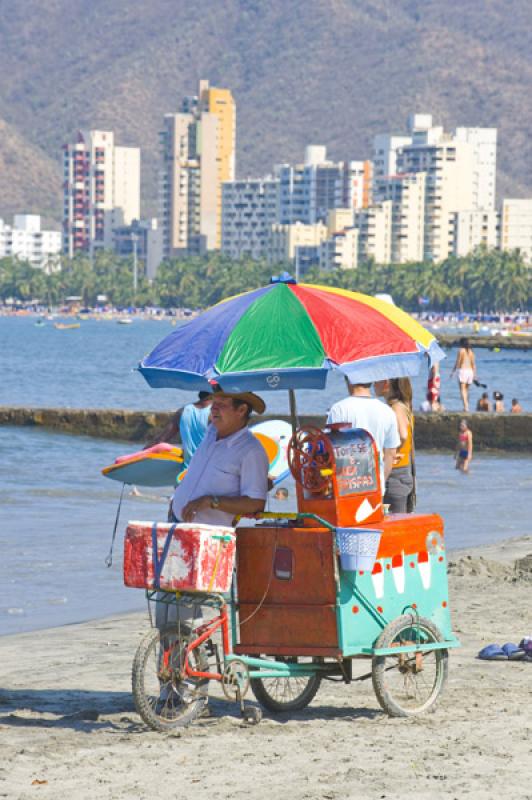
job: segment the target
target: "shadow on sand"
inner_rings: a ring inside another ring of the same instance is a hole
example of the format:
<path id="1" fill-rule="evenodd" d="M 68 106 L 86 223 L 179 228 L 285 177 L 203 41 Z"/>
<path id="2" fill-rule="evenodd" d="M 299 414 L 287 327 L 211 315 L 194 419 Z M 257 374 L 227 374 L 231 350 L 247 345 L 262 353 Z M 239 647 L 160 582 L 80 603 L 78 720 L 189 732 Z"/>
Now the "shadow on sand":
<path id="1" fill-rule="evenodd" d="M 132 695 L 128 692 L 91 691 L 47 689 L 37 690 L 20 689 L 16 690 L 0 690 L 0 726 L 50 728 L 70 728 L 80 732 L 90 732 L 100 730 L 111 730 L 135 732 L 148 730 L 135 711 Z M 349 722 L 364 719 L 375 719 L 384 713 L 379 709 L 337 707 L 317 704 L 298 711 L 276 714 L 263 710 L 263 717 L 276 723 L 325 721 L 329 719 L 342 720 Z M 208 715 L 198 721 L 201 726 L 214 727 L 227 717 L 240 717 L 240 709 L 238 704 L 217 698 L 210 698 Z M 246 699 L 246 704 L 261 708 L 256 702 Z"/>

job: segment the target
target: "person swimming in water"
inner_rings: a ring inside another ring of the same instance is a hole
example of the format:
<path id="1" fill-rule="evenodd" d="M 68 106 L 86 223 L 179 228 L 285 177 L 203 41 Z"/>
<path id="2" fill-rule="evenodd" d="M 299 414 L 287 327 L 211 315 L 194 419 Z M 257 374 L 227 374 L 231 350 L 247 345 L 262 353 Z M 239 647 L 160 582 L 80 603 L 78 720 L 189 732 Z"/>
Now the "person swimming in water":
<path id="1" fill-rule="evenodd" d="M 476 408 L 477 412 L 491 412 L 492 408 L 491 402 L 490 402 L 488 393 L 483 391 L 481 398 L 478 400 Z"/>
<path id="2" fill-rule="evenodd" d="M 460 346 L 453 369 L 451 373 L 451 378 L 457 371 L 459 385 L 464 411 L 469 411 L 469 390 L 471 385 L 476 378 L 476 365 L 474 353 L 470 346 L 468 339 L 462 338 L 460 341 Z"/>
<path id="3" fill-rule="evenodd" d="M 456 468 L 466 473 L 469 471 L 469 466 L 472 459 L 473 449 L 473 435 L 465 420 L 460 420 L 456 457 Z"/>
<path id="4" fill-rule="evenodd" d="M 501 413 L 505 411 L 504 404 L 504 397 L 502 393 L 498 391 L 493 391 L 494 407 L 494 412 Z"/>
<path id="5" fill-rule="evenodd" d="M 523 410 L 521 405 L 518 400 L 519 399 L 513 398 L 511 402 L 511 413 L 522 413 Z"/>

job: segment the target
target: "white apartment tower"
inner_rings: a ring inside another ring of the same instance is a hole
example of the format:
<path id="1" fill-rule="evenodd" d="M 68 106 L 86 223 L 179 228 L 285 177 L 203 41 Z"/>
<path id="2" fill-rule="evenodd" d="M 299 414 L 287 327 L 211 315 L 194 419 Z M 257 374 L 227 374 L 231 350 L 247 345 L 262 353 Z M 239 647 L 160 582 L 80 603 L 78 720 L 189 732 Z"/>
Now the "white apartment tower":
<path id="1" fill-rule="evenodd" d="M 366 207 L 369 203 L 371 195 L 372 167 L 370 161 L 347 161 L 333 162 L 327 159 L 326 147 L 318 145 L 309 145 L 305 150 L 305 162 L 294 165 L 286 164 L 276 165 L 274 172 L 279 182 L 278 211 L 278 223 L 284 225 L 290 225 L 298 222 L 307 225 L 326 222 L 328 213 L 331 209 L 348 207 L 354 209 Z"/>
<path id="2" fill-rule="evenodd" d="M 431 128 L 414 136 L 412 144 L 401 149 L 398 154 L 398 170 L 403 173 L 425 172 L 427 176 L 426 181 L 424 235 L 424 260 L 438 262 L 444 260 L 454 251 L 454 213 L 459 211 L 473 209 L 473 149 L 469 142 L 456 140 L 452 137 L 445 134 L 441 128 Z"/>
<path id="3" fill-rule="evenodd" d="M 29 262 L 34 268 L 40 268 L 47 272 L 54 271 L 60 267 L 59 263 L 62 244 L 61 231 L 42 230 L 40 216 L 34 215 L 21 214 L 14 216 L 13 225 L 8 225 L 0 217 L 0 258 L 9 257 L 16 257 L 21 260 Z"/>
<path id="4" fill-rule="evenodd" d="M 504 198 L 502 205 L 500 220 L 500 249 L 505 250 L 519 250 L 523 257 L 528 263 L 532 263 L 532 199 L 514 199 Z"/>
<path id="5" fill-rule="evenodd" d="M 392 182 L 395 175 L 401 177 L 406 174 L 424 172 L 426 176 L 425 185 L 424 236 L 423 258 L 430 261 L 439 262 L 458 250 L 455 240 L 457 214 L 461 212 L 493 211 L 495 202 L 495 179 L 497 130 L 492 128 L 458 128 L 451 134 L 445 133 L 441 126 L 433 126 L 431 114 L 411 114 L 408 120 L 408 132 L 407 136 L 385 135 L 376 136 L 374 142 L 375 176 L 382 188 L 384 179 L 389 178 Z M 463 217 L 462 234 L 468 224 Z M 463 236 L 459 250 L 464 246 Z M 480 216 L 478 225 L 483 225 Z M 395 243 L 393 250 L 398 251 Z"/>
<path id="6" fill-rule="evenodd" d="M 140 148 L 115 146 L 113 131 L 84 130 L 78 132 L 75 142 L 64 145 L 64 173 L 63 252 L 71 258 L 76 252 L 94 253 L 97 249 L 110 249 L 113 244 L 113 230 L 121 225 L 128 224 L 140 216 Z"/>
<path id="7" fill-rule="evenodd" d="M 480 246 L 490 249 L 496 248 L 498 244 L 498 228 L 499 216 L 497 212 L 493 210 L 470 210 L 456 212 L 454 216 L 454 255 L 458 257 L 464 257 Z"/>
<path id="8" fill-rule="evenodd" d="M 398 175 L 378 179 L 375 188 L 375 199 L 379 202 L 392 201 L 391 255 L 391 262 L 396 263 L 404 263 L 418 261 L 422 261 L 424 256 L 424 236 L 426 185 L 426 172 Z"/>
<path id="9" fill-rule="evenodd" d="M 472 209 L 492 211 L 495 207 L 496 193 L 496 162 L 497 128 L 474 128 L 458 127 L 455 132 L 455 140 L 467 142 L 472 146 L 473 154 L 473 186 Z"/>
<path id="10" fill-rule="evenodd" d="M 231 257 L 237 259 L 247 256 L 257 260 L 266 257 L 272 228 L 277 219 L 277 197 L 278 181 L 272 178 L 256 179 L 247 179 L 222 183 L 222 251 Z"/>
<path id="11" fill-rule="evenodd" d="M 199 84 L 198 96 L 184 98 L 181 113 L 165 114 L 163 130 L 160 134 L 162 162 L 159 193 L 160 217 L 162 221 L 164 257 L 203 253 L 208 250 L 220 249 L 222 241 L 222 183 L 234 180 L 235 161 L 236 111 L 232 95 L 229 89 L 210 87 L 208 81 L 202 80 Z"/>
<path id="12" fill-rule="evenodd" d="M 363 262 L 372 259 L 377 263 L 387 264 L 391 262 L 392 242 L 392 224 L 393 204 L 391 200 L 387 200 L 381 203 L 375 203 L 367 208 L 355 212 L 354 219 L 354 225 L 358 232 L 358 262 Z"/>

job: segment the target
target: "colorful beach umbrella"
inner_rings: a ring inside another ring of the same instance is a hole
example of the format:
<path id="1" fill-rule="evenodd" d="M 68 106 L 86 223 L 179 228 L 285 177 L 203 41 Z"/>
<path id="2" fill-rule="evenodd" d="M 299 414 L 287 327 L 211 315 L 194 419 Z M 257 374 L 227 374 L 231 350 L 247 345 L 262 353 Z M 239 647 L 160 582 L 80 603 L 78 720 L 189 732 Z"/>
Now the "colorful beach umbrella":
<path id="1" fill-rule="evenodd" d="M 297 283 L 287 276 L 259 289 L 246 292 L 217 304 L 174 331 L 158 344 L 140 363 L 139 369 L 151 387 L 171 387 L 194 390 L 209 389 L 209 383 L 215 381 L 226 391 L 252 390 L 257 391 L 324 387 L 329 370 L 338 369 L 354 383 L 363 383 L 388 378 L 416 375 L 427 355 L 431 364 L 445 357 L 435 338 L 408 314 L 389 302 L 358 293 L 332 287 Z"/>

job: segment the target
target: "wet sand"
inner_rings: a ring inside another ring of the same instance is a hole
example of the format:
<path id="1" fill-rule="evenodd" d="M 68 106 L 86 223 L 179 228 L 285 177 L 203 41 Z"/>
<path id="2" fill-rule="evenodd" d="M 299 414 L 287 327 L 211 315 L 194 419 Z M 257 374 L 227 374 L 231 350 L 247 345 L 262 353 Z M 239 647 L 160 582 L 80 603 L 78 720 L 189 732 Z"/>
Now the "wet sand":
<path id="1" fill-rule="evenodd" d="M 349 685 L 325 682 L 312 703 L 305 711 L 283 718 L 266 715 L 255 728 L 243 724 L 236 706 L 221 698 L 217 687 L 211 702 L 211 713 L 175 737 L 147 730 L 135 712 L 130 693 L 130 664 L 139 639 L 149 626 L 146 613 L 0 638 L 0 797 L 21 800 L 28 798 L 119 800 L 128 798 L 185 797 L 312 800 L 450 798 L 510 798 L 518 800 L 532 799 L 531 716 L 532 662 L 482 662 L 474 657 L 485 643 L 515 641 L 532 633 L 532 572 L 515 573 L 514 563 L 532 552 L 532 536 L 450 554 L 449 578 L 454 629 L 464 646 L 450 653 L 449 684 L 434 713 L 408 720 L 388 718 L 380 709 L 369 682 Z M 366 671 L 367 662 L 360 662 L 360 672 Z"/>

